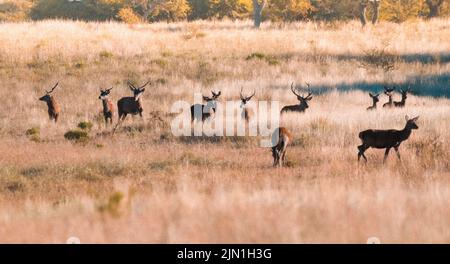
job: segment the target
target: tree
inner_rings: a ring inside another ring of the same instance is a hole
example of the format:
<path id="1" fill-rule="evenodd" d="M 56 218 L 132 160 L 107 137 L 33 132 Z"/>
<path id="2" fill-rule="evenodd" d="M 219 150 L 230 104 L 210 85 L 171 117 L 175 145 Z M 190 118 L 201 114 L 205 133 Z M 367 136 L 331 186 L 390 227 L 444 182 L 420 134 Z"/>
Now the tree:
<path id="1" fill-rule="evenodd" d="M 268 2 L 265 15 L 272 21 L 295 21 L 304 20 L 310 17 L 313 10 L 313 6 L 309 0 L 272 0 Z"/>
<path id="2" fill-rule="evenodd" d="M 266 4 L 266 0 L 253 0 L 253 12 L 254 26 L 257 28 L 259 28 L 262 20 L 262 13 L 264 8 Z"/>
<path id="3" fill-rule="evenodd" d="M 436 1 L 430 0 L 426 0 L 425 2 L 427 5 L 429 9 L 428 19 L 429 18 L 431 18 L 436 17 L 440 15 L 440 9 L 442 5 L 444 2 L 444 0 L 434 0 Z"/>
<path id="4" fill-rule="evenodd" d="M 158 21 L 162 20 L 171 21 L 176 21 L 186 19 L 191 9 L 187 0 L 131 0 L 131 4 L 136 12 L 142 15 L 143 19 L 147 21 Z"/>
<path id="5" fill-rule="evenodd" d="M 372 24 L 376 24 L 378 20 L 379 14 L 380 0 L 361 0 L 359 4 L 359 17 L 362 24 L 364 27 L 367 23 L 367 20 L 366 15 L 367 11 L 367 7 L 370 3 L 371 9 L 372 18 L 371 20 Z"/>
<path id="6" fill-rule="evenodd" d="M 383 0 L 383 1 L 380 7 L 380 19 L 399 23 L 403 22 L 411 18 L 415 18 L 419 17 L 422 12 L 423 6 L 423 0 Z"/>
<path id="7" fill-rule="evenodd" d="M 209 2 L 206 0 L 189 0 L 189 4 L 191 8 L 191 11 L 188 18 L 193 20 L 196 19 L 204 19 L 208 18 L 209 6 Z"/>
<path id="8" fill-rule="evenodd" d="M 349 20 L 358 17 L 361 13 L 359 9 L 360 5 L 359 6 L 360 1 L 350 0 L 338 0 L 340 1 L 332 0 L 311 0 L 311 4 L 313 8 L 312 11 L 312 17 L 316 20 L 334 21 L 335 20 Z"/>

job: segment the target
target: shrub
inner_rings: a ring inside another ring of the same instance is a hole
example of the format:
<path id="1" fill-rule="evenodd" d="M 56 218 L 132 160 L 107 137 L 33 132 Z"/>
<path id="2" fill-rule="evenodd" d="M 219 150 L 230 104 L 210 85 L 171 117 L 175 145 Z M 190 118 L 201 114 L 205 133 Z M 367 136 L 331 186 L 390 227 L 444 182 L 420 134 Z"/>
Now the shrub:
<path id="1" fill-rule="evenodd" d="M 76 130 L 70 130 L 64 134 L 64 136 L 67 140 L 74 141 L 81 141 L 79 142 L 85 141 L 89 139 L 88 133 L 86 131 Z"/>
<path id="2" fill-rule="evenodd" d="M 137 24 L 142 21 L 141 20 L 139 16 L 135 14 L 132 8 L 126 7 L 127 8 L 123 8 L 118 12 L 118 16 L 120 20 L 128 24 Z"/>
<path id="3" fill-rule="evenodd" d="M 93 125 L 91 122 L 87 121 L 83 121 L 81 122 L 76 126 L 82 130 L 89 131 L 92 129 Z"/>
<path id="4" fill-rule="evenodd" d="M 38 142 L 40 141 L 40 128 L 38 127 L 32 127 L 34 128 L 27 129 L 25 133 L 25 134 L 31 141 Z"/>

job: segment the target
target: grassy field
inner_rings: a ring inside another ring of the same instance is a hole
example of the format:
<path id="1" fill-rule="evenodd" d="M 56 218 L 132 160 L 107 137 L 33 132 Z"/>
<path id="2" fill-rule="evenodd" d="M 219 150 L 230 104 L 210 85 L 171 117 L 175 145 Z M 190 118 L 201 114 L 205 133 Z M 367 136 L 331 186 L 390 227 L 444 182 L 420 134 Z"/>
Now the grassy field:
<path id="1" fill-rule="evenodd" d="M 331 24 L 305 23 L 280 25 L 265 23 L 260 31 L 252 29 L 251 22 L 206 22 L 141 25 L 52 21 L 0 25 L 0 96 L 3 100 L 0 106 L 0 242 L 64 243 L 70 236 L 76 236 L 84 243 L 185 243 L 189 242 L 316 243 L 365 243 L 368 237 L 378 237 L 382 243 L 450 243 L 450 93 L 448 89 L 450 82 L 450 19 L 393 24 L 385 23 L 362 29 L 358 22 Z M 248 91 L 256 89 L 256 100 L 279 100 L 281 105 L 297 103 L 289 88 L 291 81 L 300 86 L 309 81 L 314 96 L 306 113 L 285 115 L 281 123 L 290 129 L 295 137 L 289 149 L 285 168 L 272 168 L 272 158 L 269 149 L 259 147 L 259 139 L 252 137 L 203 138 L 174 137 L 170 130 L 170 107 L 177 99 L 192 102 L 194 92 L 209 93 L 210 89 L 222 90 L 222 100 L 238 99 L 241 86 Z M 370 128 L 404 128 L 404 115 L 419 116 L 418 128 L 400 148 L 403 161 L 399 162 L 392 152 L 386 165 L 382 163 L 384 151 L 371 149 L 366 152 L 370 162 L 357 164 L 358 131 Z M 112 99 L 116 100 L 131 93 L 126 86 L 127 80 L 139 83 L 152 80 L 143 97 L 144 118 L 128 118 L 113 137 L 102 121 L 99 89 L 113 86 Z M 413 91 L 403 109 L 380 109 L 387 98 L 382 95 L 378 111 L 365 111 L 372 103 L 367 91 L 381 91 L 383 84 L 412 85 Z M 37 99 L 58 80 L 61 86 L 54 93 L 62 108 L 60 120 L 56 125 L 48 120 L 46 105 Z M 83 121 L 94 124 L 82 142 L 69 142 L 63 135 Z"/>

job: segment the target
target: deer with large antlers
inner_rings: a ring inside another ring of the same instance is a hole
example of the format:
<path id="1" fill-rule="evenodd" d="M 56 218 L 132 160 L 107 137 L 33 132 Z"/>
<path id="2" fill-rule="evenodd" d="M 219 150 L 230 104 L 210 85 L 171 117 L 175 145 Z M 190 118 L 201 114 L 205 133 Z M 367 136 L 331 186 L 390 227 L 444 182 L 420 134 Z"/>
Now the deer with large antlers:
<path id="1" fill-rule="evenodd" d="M 367 163 L 367 159 L 364 153 L 368 148 L 386 149 L 384 157 L 383 162 L 385 162 L 388 156 L 390 149 L 393 148 L 396 152 L 398 158 L 400 161 L 399 145 L 404 141 L 408 139 L 411 134 L 413 129 L 419 129 L 416 123 L 419 117 L 418 116 L 414 118 L 410 119 L 405 115 L 406 123 L 404 129 L 400 130 L 391 129 L 389 130 L 377 130 L 371 129 L 363 131 L 359 133 L 359 137 L 362 141 L 362 145 L 358 146 L 358 162 L 362 156 Z"/>
<path id="2" fill-rule="evenodd" d="M 220 96 L 221 95 L 221 91 L 217 92 L 211 91 L 213 97 L 203 96 L 203 100 L 206 101 L 206 105 L 202 104 L 196 104 L 192 105 L 190 109 L 191 113 L 191 121 L 197 120 L 201 120 L 203 122 L 214 114 L 217 108 L 217 100 Z"/>
<path id="3" fill-rule="evenodd" d="M 249 122 L 251 118 L 252 118 L 254 114 L 252 109 L 246 106 L 246 105 L 252 98 L 255 95 L 256 91 L 254 90 L 253 94 L 247 97 L 242 94 L 242 89 L 241 87 L 240 94 L 241 103 L 240 108 L 242 109 L 241 116 L 246 122 Z"/>
<path id="4" fill-rule="evenodd" d="M 409 88 L 405 90 L 401 89 L 400 88 L 401 96 L 402 96 L 401 101 L 395 101 L 394 104 L 395 107 L 404 107 L 406 103 L 407 95 L 407 94 L 410 90 L 410 87 L 407 87 Z"/>
<path id="5" fill-rule="evenodd" d="M 113 88 L 110 88 L 105 90 L 101 89 L 100 92 L 99 99 L 102 100 L 103 111 L 103 115 L 105 120 L 106 127 L 108 124 L 108 123 L 112 124 L 113 120 L 114 110 L 114 106 L 112 102 L 109 98 L 110 92 Z"/>
<path id="6" fill-rule="evenodd" d="M 132 83 L 128 82 L 127 83 L 129 89 L 133 92 L 133 96 L 131 97 L 124 97 L 119 100 L 117 104 L 119 117 L 119 121 L 123 121 L 126 117 L 128 114 L 135 115 L 139 114 L 142 118 L 142 113 L 143 111 L 141 99 L 143 94 L 145 90 L 145 86 L 146 86 L 151 82 L 149 81 L 143 85 L 139 87 L 135 87 Z"/>
<path id="7" fill-rule="evenodd" d="M 310 91 L 307 96 L 303 96 L 295 92 L 294 83 L 292 83 L 291 86 L 291 90 L 293 94 L 297 96 L 297 100 L 299 101 L 299 104 L 295 105 L 284 106 L 281 111 L 281 114 L 288 112 L 304 112 L 308 107 L 309 109 L 308 100 L 309 102 L 312 98 L 312 94 Z M 309 83 L 306 83 L 306 84 L 308 88 L 310 87 Z"/>
<path id="8" fill-rule="evenodd" d="M 46 91 L 46 94 L 38 99 L 41 101 L 43 101 L 47 103 L 49 119 L 54 120 L 55 124 L 58 120 L 60 112 L 60 108 L 54 97 L 51 95 L 52 93 L 56 88 L 59 84 L 59 82 L 58 81 L 50 91 Z"/>
<path id="9" fill-rule="evenodd" d="M 387 107 L 388 108 L 392 107 L 394 106 L 393 99 L 392 100 L 393 93 L 396 88 L 395 87 L 391 88 L 388 88 L 386 85 L 384 88 L 384 92 L 388 97 L 389 98 L 387 103 L 383 104 L 383 108 Z"/>
<path id="10" fill-rule="evenodd" d="M 280 127 L 276 129 L 275 130 L 272 135 L 272 145 L 273 143 L 272 151 L 272 155 L 274 160 L 273 165 L 275 167 L 282 167 L 285 160 L 286 152 L 288 145 L 292 139 L 292 135 L 288 129 L 284 127 Z"/>
<path id="11" fill-rule="evenodd" d="M 377 104 L 379 101 L 379 95 L 381 94 L 377 93 L 379 94 L 375 94 L 369 93 L 370 98 L 371 97 L 373 101 L 372 106 L 370 106 L 366 109 L 369 110 L 375 110 L 377 108 Z"/>

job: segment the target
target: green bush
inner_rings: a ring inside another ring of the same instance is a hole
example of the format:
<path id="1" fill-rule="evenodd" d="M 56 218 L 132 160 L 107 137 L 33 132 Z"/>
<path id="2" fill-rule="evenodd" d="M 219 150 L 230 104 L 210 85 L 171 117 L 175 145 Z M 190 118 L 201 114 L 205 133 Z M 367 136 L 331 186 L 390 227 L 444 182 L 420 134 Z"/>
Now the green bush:
<path id="1" fill-rule="evenodd" d="M 25 134 L 31 141 L 38 142 L 40 141 L 40 128 L 38 127 L 32 127 L 34 128 L 27 129 L 25 133 Z"/>
<path id="2" fill-rule="evenodd" d="M 83 122 L 78 123 L 77 127 L 81 129 L 82 130 L 86 131 L 90 131 L 92 129 L 93 125 L 91 122 L 87 121 L 81 121 Z"/>
<path id="3" fill-rule="evenodd" d="M 85 141 L 89 139 L 88 133 L 86 131 L 76 130 L 70 130 L 64 134 L 64 137 L 68 140 L 72 141 L 76 141 L 80 142 Z"/>

